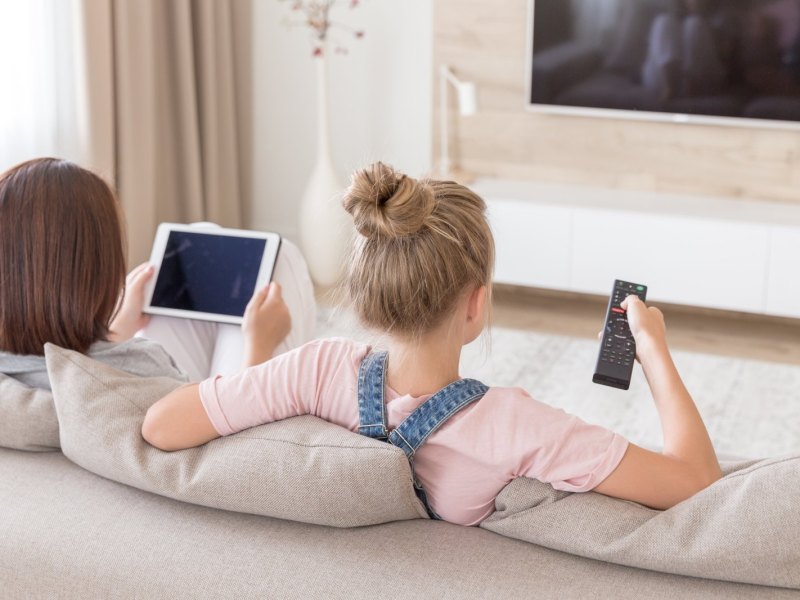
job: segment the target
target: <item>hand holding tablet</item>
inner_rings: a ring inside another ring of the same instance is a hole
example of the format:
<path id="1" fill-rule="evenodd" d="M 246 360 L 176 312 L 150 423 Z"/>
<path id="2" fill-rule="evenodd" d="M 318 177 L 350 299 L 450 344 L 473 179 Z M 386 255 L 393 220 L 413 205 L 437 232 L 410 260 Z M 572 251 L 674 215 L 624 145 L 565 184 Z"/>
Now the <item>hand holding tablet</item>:
<path id="1" fill-rule="evenodd" d="M 213 226 L 194 226 L 163 223 L 158 228 L 150 261 L 155 268 L 155 273 L 146 290 L 144 312 L 148 313 L 236 324 L 241 324 L 247 306 L 255 291 L 264 287 L 270 282 L 282 239 L 278 234 L 220 228 Z"/>
<path id="2" fill-rule="evenodd" d="M 279 345 L 291 331 L 291 314 L 288 307 L 283 299 L 281 286 L 276 282 L 271 282 L 268 286 L 260 289 L 255 293 L 246 308 L 242 325 L 242 332 L 244 336 L 244 366 L 247 367 L 262 363 L 274 356 Z"/>

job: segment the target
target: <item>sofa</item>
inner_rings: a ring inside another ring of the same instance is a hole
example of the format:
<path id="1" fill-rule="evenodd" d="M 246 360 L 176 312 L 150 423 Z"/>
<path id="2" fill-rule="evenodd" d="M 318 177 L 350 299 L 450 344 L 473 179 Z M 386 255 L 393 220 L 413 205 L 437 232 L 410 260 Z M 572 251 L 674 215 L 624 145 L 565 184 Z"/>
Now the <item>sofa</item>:
<path id="1" fill-rule="evenodd" d="M 306 415 L 268 424 L 188 450 L 166 454 L 146 444 L 139 433 L 145 410 L 157 399 L 180 383 L 164 378 L 140 378 L 109 368 L 82 355 L 47 345 L 46 354 L 53 394 L 32 390 L 9 379 L 0 379 L 0 446 L 0 464 L 0 599 L 104 598 L 372 598 L 379 594 L 439 598 L 796 598 L 800 587 L 795 529 L 785 522 L 794 519 L 800 497 L 796 457 L 747 463 L 689 502 L 664 513 L 596 494 L 566 494 L 534 480 L 517 479 L 498 496 L 495 512 L 478 529 L 429 520 L 414 493 L 408 461 L 401 450 Z M 776 482 L 783 482 L 781 495 L 773 494 Z M 39 427 L 27 427 L 34 413 Z"/>
<path id="2" fill-rule="evenodd" d="M 373 598 L 387 594 L 408 598 L 553 598 L 680 599 L 684 598 L 767 599 L 797 598 L 797 591 L 668 575 L 580 558 L 511 539 L 484 530 L 419 519 L 358 528 L 330 528 L 202 507 L 164 498 L 104 479 L 80 468 L 59 452 L 35 453 L 0 448 L 0 597 L 6 600 L 116 598 L 282 598 Z"/>

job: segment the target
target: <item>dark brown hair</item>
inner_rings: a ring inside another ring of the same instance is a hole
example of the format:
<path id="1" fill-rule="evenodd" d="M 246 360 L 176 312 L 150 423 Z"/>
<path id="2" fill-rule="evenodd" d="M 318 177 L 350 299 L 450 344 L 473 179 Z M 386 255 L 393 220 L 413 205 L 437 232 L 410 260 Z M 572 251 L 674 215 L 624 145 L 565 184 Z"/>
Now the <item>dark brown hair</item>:
<path id="1" fill-rule="evenodd" d="M 85 353 L 94 342 L 107 339 L 110 322 L 125 281 L 125 262 L 124 239 L 118 203 L 113 191 L 100 177 L 70 162 L 51 158 L 42 158 L 29 161 L 12 168 L 0 177 L 0 350 L 17 354 L 43 355 L 43 345 L 48 342 Z"/>
<path id="2" fill-rule="evenodd" d="M 347 285 L 351 301 L 362 323 L 373 328 L 412 339 L 421 337 L 433 329 L 451 313 L 460 295 L 471 286 L 489 286 L 492 277 L 494 258 L 494 242 L 485 212 L 485 203 L 476 193 L 454 182 L 424 179 L 418 181 L 380 162 L 356 172 L 343 199 L 343 205 L 353 218 L 357 233 L 347 274 Z"/>

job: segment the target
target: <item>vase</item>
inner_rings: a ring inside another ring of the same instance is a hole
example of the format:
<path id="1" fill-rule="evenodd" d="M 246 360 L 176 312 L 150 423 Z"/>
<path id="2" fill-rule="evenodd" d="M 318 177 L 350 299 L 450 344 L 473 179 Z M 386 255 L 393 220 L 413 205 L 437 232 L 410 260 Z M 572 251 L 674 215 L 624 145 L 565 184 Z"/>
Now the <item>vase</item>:
<path id="1" fill-rule="evenodd" d="M 317 144 L 315 165 L 302 197 L 300 208 L 300 242 L 314 283 L 322 287 L 330 287 L 336 284 L 342 276 L 345 259 L 353 228 L 352 221 L 342 206 L 342 195 L 345 187 L 337 175 L 332 161 L 330 148 L 327 91 L 327 77 L 326 56 L 316 56 L 317 100 Z"/>

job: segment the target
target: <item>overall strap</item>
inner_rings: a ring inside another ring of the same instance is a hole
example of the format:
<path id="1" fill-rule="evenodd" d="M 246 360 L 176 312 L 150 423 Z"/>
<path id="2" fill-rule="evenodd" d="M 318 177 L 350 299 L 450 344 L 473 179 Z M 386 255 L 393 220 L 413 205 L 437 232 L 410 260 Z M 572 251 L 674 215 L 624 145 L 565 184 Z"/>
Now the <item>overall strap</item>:
<path id="1" fill-rule="evenodd" d="M 462 379 L 443 388 L 415 410 L 395 429 L 388 435 L 388 441 L 402 449 L 411 461 L 414 454 L 430 435 L 443 425 L 451 416 L 463 408 L 483 397 L 489 388 L 485 384 L 473 379 Z"/>
<path id="2" fill-rule="evenodd" d="M 424 489 L 416 476 L 413 460 L 413 456 L 420 446 L 455 413 L 484 396 L 488 389 L 483 383 L 470 379 L 462 379 L 447 386 L 435 394 L 415 410 L 395 429 L 389 434 L 386 421 L 384 394 L 388 352 L 368 354 L 360 363 L 358 381 L 359 434 L 385 441 L 400 448 L 406 455 L 410 463 L 414 486 L 417 494 L 433 519 L 441 518 L 431 509 Z"/>
<path id="3" fill-rule="evenodd" d="M 368 354 L 362 361 L 359 369 L 358 386 L 359 422 L 359 434 L 384 441 L 389 438 L 386 423 L 384 395 L 385 385 L 385 376 L 388 353 L 384 352 Z"/>

